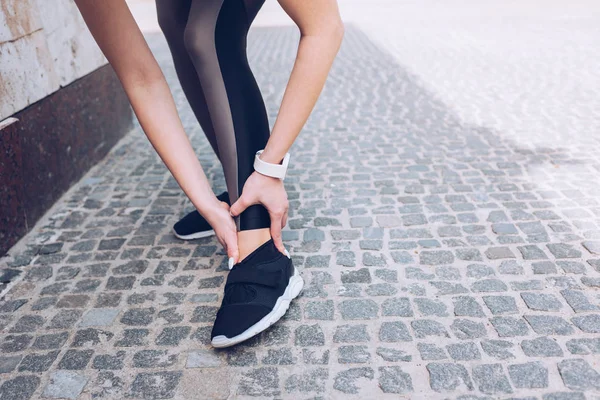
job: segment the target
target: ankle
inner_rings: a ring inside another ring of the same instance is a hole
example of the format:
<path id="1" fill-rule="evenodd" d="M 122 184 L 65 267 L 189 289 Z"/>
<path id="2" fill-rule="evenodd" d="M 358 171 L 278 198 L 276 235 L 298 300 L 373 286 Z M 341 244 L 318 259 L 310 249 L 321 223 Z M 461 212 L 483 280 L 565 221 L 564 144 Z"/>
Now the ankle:
<path id="1" fill-rule="evenodd" d="M 271 239 L 270 230 L 269 228 L 262 228 L 264 229 L 247 230 L 238 232 L 238 242 L 239 258 L 238 262 L 242 261 L 250 254 L 259 247 Z"/>

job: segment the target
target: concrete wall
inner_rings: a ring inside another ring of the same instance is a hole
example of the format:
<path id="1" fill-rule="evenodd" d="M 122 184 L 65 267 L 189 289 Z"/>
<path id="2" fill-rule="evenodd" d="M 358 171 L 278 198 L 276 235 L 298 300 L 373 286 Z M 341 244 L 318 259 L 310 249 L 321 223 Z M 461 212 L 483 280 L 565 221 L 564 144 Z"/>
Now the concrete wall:
<path id="1" fill-rule="evenodd" d="M 12 115 L 37 101 L 104 65 L 106 61 L 94 41 L 76 7 L 73 0 L 0 0 L 0 121 Z"/>

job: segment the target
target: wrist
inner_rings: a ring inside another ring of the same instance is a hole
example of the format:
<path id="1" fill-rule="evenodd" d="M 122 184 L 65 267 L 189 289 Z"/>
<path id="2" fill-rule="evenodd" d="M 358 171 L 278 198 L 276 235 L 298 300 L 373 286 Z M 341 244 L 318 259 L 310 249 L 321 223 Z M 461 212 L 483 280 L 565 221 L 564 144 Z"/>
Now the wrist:
<path id="1" fill-rule="evenodd" d="M 260 159 L 265 162 L 273 164 L 281 164 L 284 158 L 286 153 L 284 151 L 283 153 L 275 151 L 273 151 L 269 150 L 271 149 L 265 148 L 261 154 Z"/>
<path id="2" fill-rule="evenodd" d="M 217 198 L 211 191 L 211 195 L 206 198 L 202 199 L 196 203 L 195 201 L 194 205 L 197 210 L 203 217 L 212 213 L 212 211 L 219 207 L 221 202 Z"/>

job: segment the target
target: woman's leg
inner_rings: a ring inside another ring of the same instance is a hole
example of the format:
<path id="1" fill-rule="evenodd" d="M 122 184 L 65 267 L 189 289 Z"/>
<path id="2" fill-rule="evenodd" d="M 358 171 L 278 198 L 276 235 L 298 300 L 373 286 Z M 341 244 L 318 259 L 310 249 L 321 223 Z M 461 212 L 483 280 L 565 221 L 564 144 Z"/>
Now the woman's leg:
<path id="1" fill-rule="evenodd" d="M 187 99 L 211 146 L 219 158 L 219 154 L 215 134 L 200 81 L 196 72 L 195 68 L 185 47 L 184 40 L 184 33 L 190 11 L 192 0 L 156 0 L 158 19 L 159 24 L 164 34 L 170 49 L 173 59 L 177 75 Z"/>
<path id="2" fill-rule="evenodd" d="M 184 34 L 184 42 L 202 86 L 215 134 L 221 162 L 223 166 L 231 204 L 237 200 L 247 179 L 252 173 L 255 152 L 265 147 L 270 134 L 266 110 L 260 91 L 249 66 L 246 54 L 246 37 L 251 23 L 264 0 L 253 0 L 247 3 L 242 0 L 192 0 L 187 23 Z M 253 205 L 242 213 L 236 221 L 238 227 L 240 256 L 242 258 L 262 244 L 270 239 L 269 229 L 270 221 L 268 211 L 262 205 Z"/>

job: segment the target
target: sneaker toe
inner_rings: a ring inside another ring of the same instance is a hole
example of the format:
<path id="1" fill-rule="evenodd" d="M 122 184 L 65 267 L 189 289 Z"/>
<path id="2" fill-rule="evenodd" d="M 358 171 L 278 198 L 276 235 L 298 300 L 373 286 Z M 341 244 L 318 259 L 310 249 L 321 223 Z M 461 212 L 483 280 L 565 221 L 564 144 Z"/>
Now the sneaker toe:
<path id="1" fill-rule="evenodd" d="M 253 304 L 234 304 L 223 307 L 218 311 L 211 335 L 211 339 L 220 336 L 224 336 L 228 338 L 232 338 L 244 332 L 253 326 L 272 311 L 267 306 L 260 304 Z"/>

